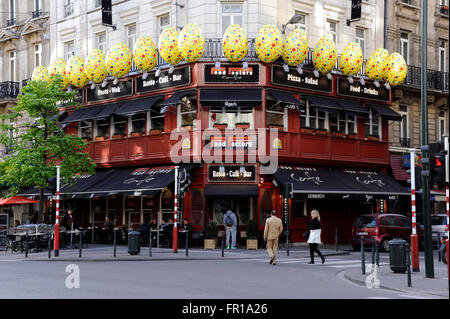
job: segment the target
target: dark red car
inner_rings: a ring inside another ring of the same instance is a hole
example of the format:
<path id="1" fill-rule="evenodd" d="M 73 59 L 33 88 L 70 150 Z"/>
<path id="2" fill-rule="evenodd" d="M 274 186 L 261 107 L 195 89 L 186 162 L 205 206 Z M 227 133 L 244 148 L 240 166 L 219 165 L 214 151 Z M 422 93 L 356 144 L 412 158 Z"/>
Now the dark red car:
<path id="1" fill-rule="evenodd" d="M 352 229 L 352 245 L 355 250 L 359 250 L 361 247 L 361 236 L 364 236 L 364 245 L 369 248 L 372 244 L 372 238 L 374 238 L 378 241 L 380 251 L 389 251 L 389 241 L 395 238 L 400 238 L 410 242 L 410 238 L 412 231 L 412 224 L 411 219 L 405 216 L 397 214 L 371 214 L 369 215 L 361 215 L 355 222 Z M 416 227 L 419 240 L 419 248 L 422 249 L 423 245 L 423 231 L 421 227 Z M 378 229 L 378 235 L 376 236 L 377 227 Z"/>

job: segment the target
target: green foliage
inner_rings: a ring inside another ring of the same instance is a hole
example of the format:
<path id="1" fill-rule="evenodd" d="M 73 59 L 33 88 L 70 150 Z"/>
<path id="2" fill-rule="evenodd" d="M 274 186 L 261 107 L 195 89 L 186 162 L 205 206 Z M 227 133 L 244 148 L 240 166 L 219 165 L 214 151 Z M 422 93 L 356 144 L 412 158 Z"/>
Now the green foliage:
<path id="1" fill-rule="evenodd" d="M 61 178 L 65 183 L 70 183 L 72 178 L 78 173 L 86 173 L 93 174 L 95 165 L 87 153 L 82 152 L 88 144 L 77 136 L 65 134 L 58 120 L 59 105 L 72 105 L 76 92 L 66 92 L 62 90 L 60 75 L 56 76 L 50 84 L 42 81 L 30 81 L 22 90 L 22 94 L 18 96 L 17 106 L 10 108 L 8 113 L 1 116 L 3 124 L 0 125 L 0 142 L 8 147 L 9 153 L 5 156 L 0 177 L 0 184 L 6 185 L 9 189 L 9 194 L 12 195 L 22 188 L 33 187 L 40 189 L 48 186 L 47 179 L 56 176 L 56 166 L 58 162 L 61 167 Z M 9 137 L 12 130 L 14 138 Z M 23 118 L 28 114 L 28 121 Z"/>
<path id="2" fill-rule="evenodd" d="M 246 230 L 247 238 L 250 239 L 256 239 L 258 238 L 258 234 L 257 223 L 255 220 L 252 219 L 248 221 L 247 226 L 247 232 Z"/>
<path id="3" fill-rule="evenodd" d="M 205 238 L 208 239 L 213 239 L 217 238 L 218 234 L 218 227 L 216 222 L 211 221 L 206 227 L 205 232 Z"/>

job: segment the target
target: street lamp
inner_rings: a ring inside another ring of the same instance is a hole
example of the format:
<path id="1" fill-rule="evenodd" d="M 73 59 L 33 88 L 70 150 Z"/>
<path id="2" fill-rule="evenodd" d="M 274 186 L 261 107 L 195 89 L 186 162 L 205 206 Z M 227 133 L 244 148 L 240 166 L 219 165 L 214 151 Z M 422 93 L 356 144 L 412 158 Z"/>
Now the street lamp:
<path id="1" fill-rule="evenodd" d="M 285 31 L 287 26 L 290 24 L 296 24 L 300 22 L 302 18 L 303 17 L 299 14 L 294 14 L 296 15 L 292 16 L 286 24 L 282 24 L 282 34 L 285 35 Z"/>

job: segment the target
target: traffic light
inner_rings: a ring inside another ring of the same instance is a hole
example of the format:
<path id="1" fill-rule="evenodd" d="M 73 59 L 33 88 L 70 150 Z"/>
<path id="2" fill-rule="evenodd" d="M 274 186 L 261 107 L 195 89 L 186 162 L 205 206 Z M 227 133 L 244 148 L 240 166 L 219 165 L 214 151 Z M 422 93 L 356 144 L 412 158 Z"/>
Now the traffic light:
<path id="1" fill-rule="evenodd" d="M 437 182 L 443 182 L 445 179 L 445 161 L 446 151 L 442 148 L 443 144 L 440 144 L 441 148 L 438 153 L 436 153 L 431 156 L 430 165 L 430 169 L 431 177 L 432 181 Z"/>
<path id="2" fill-rule="evenodd" d="M 415 171 L 415 189 L 421 189 L 422 187 L 422 182 L 421 173 L 422 169 L 420 167 L 416 166 L 414 167 Z M 407 175 L 408 173 L 411 177 L 411 169 L 408 169 L 407 171 Z M 407 182 L 410 186 L 411 184 L 411 179 L 408 179 Z"/>
<path id="3" fill-rule="evenodd" d="M 51 177 L 53 178 L 48 178 L 47 181 L 48 185 L 46 189 L 52 194 L 55 194 L 56 192 L 56 177 Z"/>

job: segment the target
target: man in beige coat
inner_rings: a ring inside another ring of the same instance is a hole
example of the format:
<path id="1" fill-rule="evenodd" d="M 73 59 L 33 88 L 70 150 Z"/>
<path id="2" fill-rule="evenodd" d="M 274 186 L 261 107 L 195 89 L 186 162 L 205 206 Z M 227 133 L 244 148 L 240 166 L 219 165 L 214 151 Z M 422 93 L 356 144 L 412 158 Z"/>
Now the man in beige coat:
<path id="1" fill-rule="evenodd" d="M 276 258 L 278 247 L 278 240 L 283 230 L 282 222 L 280 218 L 276 217 L 276 211 L 272 209 L 271 213 L 271 217 L 266 220 L 264 232 L 264 240 L 268 242 L 266 247 L 269 254 L 270 259 L 269 263 L 275 265 L 276 265 Z"/>

